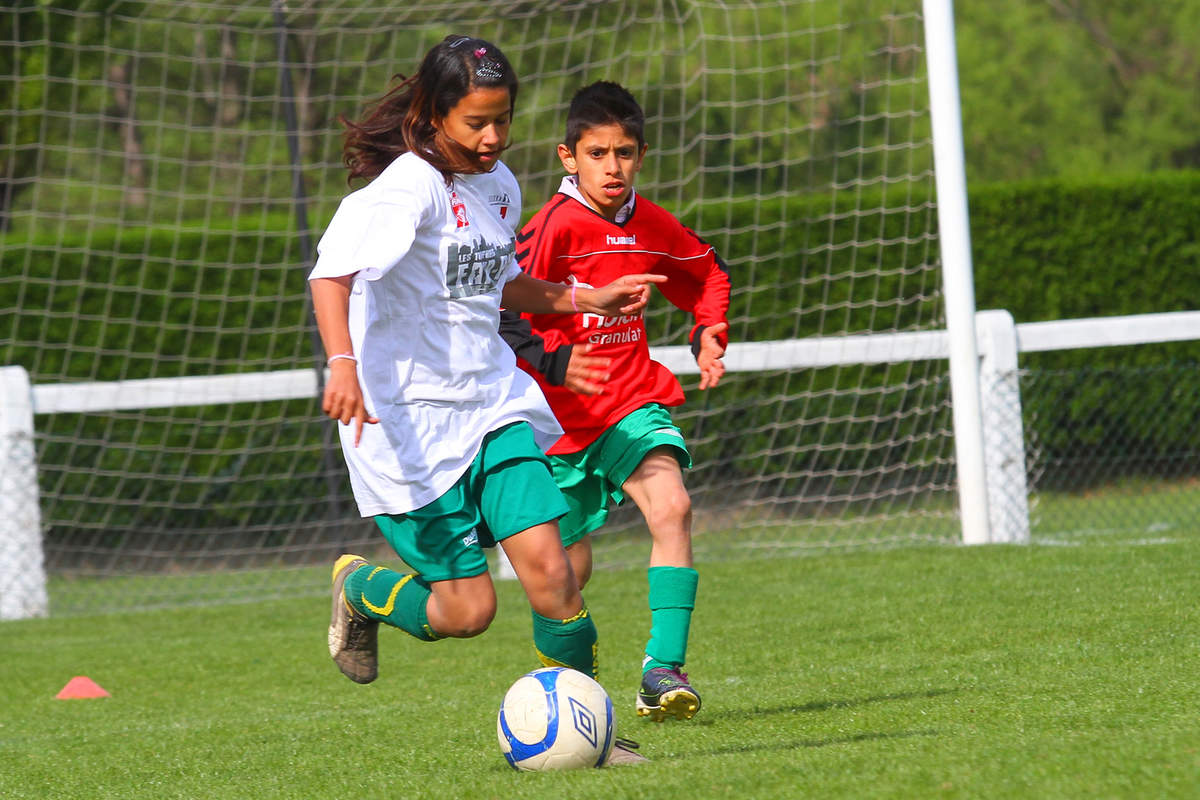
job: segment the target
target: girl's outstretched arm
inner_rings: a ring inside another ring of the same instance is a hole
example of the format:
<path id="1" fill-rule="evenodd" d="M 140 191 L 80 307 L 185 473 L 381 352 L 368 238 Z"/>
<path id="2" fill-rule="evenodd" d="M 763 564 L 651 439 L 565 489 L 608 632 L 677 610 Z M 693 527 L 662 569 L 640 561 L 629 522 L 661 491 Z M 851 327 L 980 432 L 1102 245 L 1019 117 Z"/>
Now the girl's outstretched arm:
<path id="1" fill-rule="evenodd" d="M 591 313 L 606 316 L 617 316 L 636 313 L 646 306 L 650 293 L 650 285 L 667 281 L 666 276 L 650 274 L 625 275 L 604 287 L 594 288 L 543 281 L 522 273 L 505 284 L 502 296 L 503 307 L 518 312 L 541 313 Z"/>

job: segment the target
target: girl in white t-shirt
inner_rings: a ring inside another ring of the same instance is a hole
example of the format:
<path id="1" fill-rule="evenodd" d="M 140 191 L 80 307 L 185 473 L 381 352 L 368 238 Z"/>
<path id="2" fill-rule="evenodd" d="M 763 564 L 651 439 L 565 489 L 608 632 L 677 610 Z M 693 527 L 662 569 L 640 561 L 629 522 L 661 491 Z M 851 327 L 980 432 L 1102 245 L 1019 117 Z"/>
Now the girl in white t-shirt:
<path id="1" fill-rule="evenodd" d="M 632 275 L 599 289 L 545 283 L 522 274 L 514 258 L 522 202 L 516 180 L 499 158 L 507 139 L 517 92 L 516 74 L 500 50 L 485 40 L 451 35 L 428 52 L 415 76 L 392 89 L 358 121 L 345 121 L 345 160 L 352 178 L 371 182 L 345 197 L 318 246 L 319 258 L 309 277 L 319 331 L 330 363 L 322 409 L 336 421 L 360 514 L 373 517 L 389 543 L 413 571 L 406 575 L 346 554 L 334 564 L 329 649 L 344 675 L 362 684 L 377 677 L 377 627 L 382 621 L 423 640 L 475 636 L 487 628 L 497 608 L 483 547 L 501 543 L 533 607 L 534 646 L 543 663 L 567 665 L 594 676 L 596 633 L 560 539 L 556 521 L 567 509 L 543 453 L 562 433 L 534 380 L 516 367 L 514 355 L 498 334 L 499 310 L 617 315 L 638 312 L 659 276 Z"/>

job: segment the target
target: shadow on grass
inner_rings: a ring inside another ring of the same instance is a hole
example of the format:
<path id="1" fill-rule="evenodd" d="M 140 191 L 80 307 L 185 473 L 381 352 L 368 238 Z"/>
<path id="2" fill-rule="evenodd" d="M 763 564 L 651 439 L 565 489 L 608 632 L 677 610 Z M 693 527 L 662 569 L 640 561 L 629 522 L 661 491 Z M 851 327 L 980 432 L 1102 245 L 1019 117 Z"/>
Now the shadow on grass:
<path id="1" fill-rule="evenodd" d="M 897 740 L 918 737 L 933 737 L 938 735 L 938 731 L 931 729 L 865 733 L 820 739 L 804 739 L 766 743 L 759 743 L 720 747 L 709 750 L 702 751 L 704 756 L 742 754 L 756 752 L 775 752 L 793 750 L 804 748 L 820 748 L 837 745 L 886 740 Z"/>
<path id="2" fill-rule="evenodd" d="M 917 692 L 903 692 L 874 695 L 862 698 L 820 700 L 769 708 L 735 709 L 714 713 L 690 723 L 694 725 L 712 725 L 720 722 L 753 719 L 774 715 L 815 712 L 864 706 L 875 703 L 939 697 L 960 691 L 956 689 L 940 689 Z"/>

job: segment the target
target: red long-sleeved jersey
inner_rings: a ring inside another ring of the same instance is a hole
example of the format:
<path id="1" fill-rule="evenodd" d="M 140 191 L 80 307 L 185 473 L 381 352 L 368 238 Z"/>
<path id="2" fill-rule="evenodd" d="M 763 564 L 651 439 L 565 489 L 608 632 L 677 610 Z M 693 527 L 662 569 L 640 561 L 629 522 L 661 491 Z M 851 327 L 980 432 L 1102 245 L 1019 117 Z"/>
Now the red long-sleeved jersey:
<path id="1" fill-rule="evenodd" d="M 622 224 L 611 222 L 578 199 L 559 192 L 523 228 L 517 238 L 517 259 L 527 275 L 552 282 L 601 287 L 626 274 L 650 273 L 668 276 L 657 288 L 675 306 L 694 315 L 695 323 L 689 336 L 697 353 L 702 328 L 725 322 L 730 298 L 730 279 L 726 268 L 712 247 L 659 206 L 639 196 L 631 204 L 632 212 Z M 612 425 L 638 407 L 654 402 L 669 406 L 681 405 L 686 398 L 677 379 L 667 368 L 650 358 L 644 319 L 640 314 L 607 319 L 593 314 L 523 314 L 547 352 L 578 343 L 592 343 L 590 355 L 610 358 L 610 378 L 600 395 L 583 396 L 553 383 L 525 358 L 518 358 L 518 364 L 536 378 L 565 432 L 549 453 L 571 453 L 584 449 Z M 530 354 L 514 344 L 519 356 Z"/>

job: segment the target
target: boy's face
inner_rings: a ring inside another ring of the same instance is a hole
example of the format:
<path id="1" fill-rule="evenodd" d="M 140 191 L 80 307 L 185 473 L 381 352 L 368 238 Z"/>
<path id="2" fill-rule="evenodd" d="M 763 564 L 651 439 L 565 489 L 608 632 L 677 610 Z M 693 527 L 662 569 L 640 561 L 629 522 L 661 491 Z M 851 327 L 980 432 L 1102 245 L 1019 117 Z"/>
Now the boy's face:
<path id="1" fill-rule="evenodd" d="M 636 174 L 640 171 L 647 146 L 639 147 L 636 139 L 625 132 L 619 124 L 614 123 L 587 129 L 582 134 L 573 153 L 563 144 L 558 145 L 558 154 L 566 171 L 577 176 L 580 192 L 591 207 L 611 221 L 630 196 Z"/>

